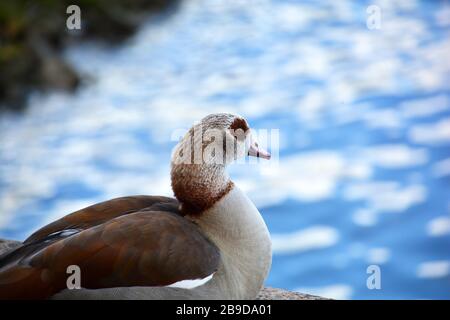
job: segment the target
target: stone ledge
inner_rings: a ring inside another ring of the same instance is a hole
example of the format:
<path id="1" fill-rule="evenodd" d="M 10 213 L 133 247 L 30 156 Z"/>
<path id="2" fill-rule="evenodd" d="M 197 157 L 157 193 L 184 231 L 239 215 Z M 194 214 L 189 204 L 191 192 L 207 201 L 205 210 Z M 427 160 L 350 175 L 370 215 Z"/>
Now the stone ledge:
<path id="1" fill-rule="evenodd" d="M 17 247 L 20 246 L 21 242 L 17 241 L 8 240 L 0 239 L 0 257 L 2 254 L 6 254 L 8 251 L 12 250 Z"/>
<path id="2" fill-rule="evenodd" d="M 302 293 L 294 292 L 281 289 L 268 287 L 266 287 L 261 290 L 256 299 L 257 300 L 330 300 L 330 299 L 318 296 L 311 295 Z"/>

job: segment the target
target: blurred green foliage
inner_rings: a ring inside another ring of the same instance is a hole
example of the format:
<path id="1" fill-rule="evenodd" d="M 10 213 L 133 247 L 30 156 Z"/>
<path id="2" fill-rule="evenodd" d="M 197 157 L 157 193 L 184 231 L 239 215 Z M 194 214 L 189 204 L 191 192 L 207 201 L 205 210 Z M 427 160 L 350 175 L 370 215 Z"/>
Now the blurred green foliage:
<path id="1" fill-rule="evenodd" d="M 173 0 L 24 0 L 2 0 L 0 6 L 0 109 L 5 108 L 21 109 L 28 92 L 34 89 L 58 88 L 65 90 L 72 90 L 79 84 L 78 75 L 63 61 L 59 55 L 60 50 L 69 43 L 78 41 L 85 38 L 92 38 L 106 41 L 110 43 L 116 43 L 133 33 L 142 21 L 146 19 L 150 13 L 158 13 L 172 7 L 177 1 Z M 69 16 L 66 12 L 67 6 L 77 4 L 81 10 L 81 30 L 67 30 L 66 25 L 66 20 Z"/>

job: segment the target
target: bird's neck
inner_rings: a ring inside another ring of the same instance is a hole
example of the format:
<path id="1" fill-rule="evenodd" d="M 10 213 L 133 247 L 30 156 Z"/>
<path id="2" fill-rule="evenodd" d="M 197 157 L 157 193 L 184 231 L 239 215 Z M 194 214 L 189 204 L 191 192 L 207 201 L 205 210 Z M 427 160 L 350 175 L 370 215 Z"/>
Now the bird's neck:
<path id="1" fill-rule="evenodd" d="M 224 165 L 194 164 L 176 164 L 172 163 L 171 174 L 171 178 L 172 188 L 176 197 L 181 202 L 181 210 L 184 215 L 199 215 L 210 208 L 227 194 L 232 189 L 233 185 L 226 172 Z"/>

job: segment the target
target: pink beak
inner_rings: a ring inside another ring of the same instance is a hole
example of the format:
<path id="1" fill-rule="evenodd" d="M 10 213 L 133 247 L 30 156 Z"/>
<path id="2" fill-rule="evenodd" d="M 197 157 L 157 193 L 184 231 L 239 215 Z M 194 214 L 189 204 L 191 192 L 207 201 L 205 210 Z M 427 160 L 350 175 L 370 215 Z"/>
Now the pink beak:
<path id="1" fill-rule="evenodd" d="M 257 142 L 253 141 L 250 145 L 248 152 L 248 156 L 252 156 L 269 160 L 271 158 L 271 154 L 267 151 L 259 147 Z"/>

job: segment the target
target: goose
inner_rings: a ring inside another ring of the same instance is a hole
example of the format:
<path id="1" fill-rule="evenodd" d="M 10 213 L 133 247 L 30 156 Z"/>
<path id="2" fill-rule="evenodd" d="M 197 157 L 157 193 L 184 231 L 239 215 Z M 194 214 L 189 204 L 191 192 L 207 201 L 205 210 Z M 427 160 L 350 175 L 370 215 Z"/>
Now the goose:
<path id="1" fill-rule="evenodd" d="M 239 187 L 232 182 L 226 171 L 227 165 L 248 155 L 270 160 L 270 153 L 258 146 L 247 121 L 243 117 L 226 113 L 218 113 L 207 116 L 193 126 L 174 148 L 171 160 L 171 184 L 175 198 L 159 196 L 140 195 L 117 198 L 96 204 L 72 213 L 36 231 L 19 246 L 0 257 L 0 299 L 187 299 L 255 299 L 262 287 L 271 267 L 272 255 L 270 235 L 267 227 L 257 208 Z M 68 286 L 69 268 L 74 266 L 79 269 L 80 287 L 73 288 Z"/>

